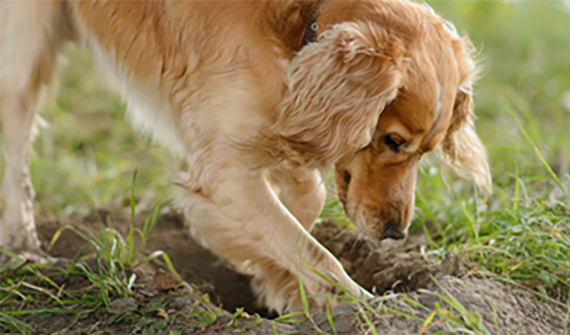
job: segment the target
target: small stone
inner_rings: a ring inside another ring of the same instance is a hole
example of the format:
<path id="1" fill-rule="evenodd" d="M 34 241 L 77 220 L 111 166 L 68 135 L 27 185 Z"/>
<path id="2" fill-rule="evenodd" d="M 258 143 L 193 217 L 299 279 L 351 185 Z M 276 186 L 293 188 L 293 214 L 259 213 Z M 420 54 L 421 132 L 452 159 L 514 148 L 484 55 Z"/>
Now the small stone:
<path id="1" fill-rule="evenodd" d="M 193 300 L 192 297 L 188 295 L 178 297 L 174 298 L 169 307 L 173 309 L 180 310 L 187 306 L 191 306 L 194 302 L 194 298 Z"/>
<path id="2" fill-rule="evenodd" d="M 115 300 L 106 308 L 107 312 L 111 314 L 120 314 L 134 311 L 138 309 L 138 306 L 134 298 L 130 297 L 126 298 L 123 298 Z"/>
<path id="3" fill-rule="evenodd" d="M 444 257 L 441 263 L 439 270 L 441 274 L 459 277 L 463 276 L 467 271 L 463 265 L 458 255 L 452 252 L 447 252 Z"/>
<path id="4" fill-rule="evenodd" d="M 155 282 L 156 288 L 160 291 L 167 291 L 173 289 L 181 283 L 172 276 L 172 275 L 161 270 L 160 270 L 155 273 L 155 274 L 153 278 L 154 284 Z"/>

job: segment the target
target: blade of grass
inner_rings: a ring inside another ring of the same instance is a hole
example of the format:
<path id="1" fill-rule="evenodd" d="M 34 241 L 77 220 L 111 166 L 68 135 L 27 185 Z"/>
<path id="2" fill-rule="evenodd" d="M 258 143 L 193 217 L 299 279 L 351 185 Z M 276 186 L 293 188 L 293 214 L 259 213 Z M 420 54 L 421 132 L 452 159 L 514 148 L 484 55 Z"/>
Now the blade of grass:
<path id="1" fill-rule="evenodd" d="M 128 239 L 127 238 L 129 249 L 129 255 L 133 255 L 134 241 L 134 236 L 135 214 L 135 186 L 138 169 L 136 168 L 135 168 L 132 179 L 131 188 L 130 206 L 131 212 L 131 224 L 129 228 Z"/>
<path id="2" fill-rule="evenodd" d="M 9 329 L 11 328 L 15 329 L 22 334 L 28 334 L 32 333 L 32 327 L 28 324 L 9 315 L 4 312 L 0 312 L 0 325 L 5 325 L 5 327 Z"/>
<path id="3" fill-rule="evenodd" d="M 376 329 L 370 320 L 367 315 L 367 313 L 365 310 L 361 310 L 361 312 L 360 314 L 364 319 L 370 330 L 374 335 L 378 335 L 378 333 Z"/>
<path id="4" fill-rule="evenodd" d="M 330 308 L 330 296 L 327 300 L 326 309 L 326 314 L 329 325 L 334 335 L 337 335 L 336 329 L 334 324 L 333 319 L 331 315 Z"/>
<path id="5" fill-rule="evenodd" d="M 305 292 L 304 286 L 302 281 L 300 265 L 302 263 L 301 259 L 302 241 L 302 237 L 299 242 L 297 257 L 297 263 L 298 271 L 299 291 L 301 298 L 301 299 L 303 306 L 303 311 L 306 317 L 310 318 L 310 312 L 309 310 L 307 298 Z"/>
<path id="6" fill-rule="evenodd" d="M 523 135 L 523 136 L 529 143 L 533 148 L 540 160 L 543 165 L 547 170 L 552 180 L 556 183 L 559 188 L 564 194 L 570 202 L 570 194 L 564 187 L 557 176 L 542 155 L 540 151 L 532 139 L 527 132 L 524 126 L 515 113 L 510 104 L 511 103 L 505 102 L 504 105 L 519 129 Z"/>

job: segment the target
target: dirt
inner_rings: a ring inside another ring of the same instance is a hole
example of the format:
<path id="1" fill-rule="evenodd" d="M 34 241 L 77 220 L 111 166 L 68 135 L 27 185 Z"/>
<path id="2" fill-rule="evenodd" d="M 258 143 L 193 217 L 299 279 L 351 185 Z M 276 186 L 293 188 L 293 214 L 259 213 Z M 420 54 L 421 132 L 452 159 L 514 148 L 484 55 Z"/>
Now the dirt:
<path id="1" fill-rule="evenodd" d="M 184 224 L 183 217 L 173 213 L 167 213 L 159 218 L 157 225 L 145 245 L 146 255 L 158 250 L 165 251 L 171 259 L 174 266 L 185 281 L 194 285 L 202 292 L 208 294 L 213 304 L 222 305 L 224 309 L 232 312 L 239 307 L 243 307 L 245 311 L 251 314 L 258 313 L 266 315 L 267 311 L 254 305 L 254 297 L 249 287 L 249 278 L 226 267 L 211 253 L 194 242 Z M 97 234 L 99 229 L 96 223 L 97 216 L 105 223 L 108 216 L 113 228 L 126 236 L 130 222 L 128 218 L 103 210 L 101 210 L 78 222 L 74 220 L 69 221 L 57 220 L 40 220 L 38 227 L 39 238 L 44 242 L 44 249 L 47 249 L 52 236 L 62 225 L 75 225 L 80 224 Z M 51 249 L 50 256 L 59 258 L 76 259 L 94 252 L 94 248 L 85 246 L 85 242 L 70 230 L 65 230 Z"/>
<path id="2" fill-rule="evenodd" d="M 570 312 L 563 304 L 539 299 L 533 291 L 510 284 L 470 275 L 456 255 L 448 253 L 441 262 L 421 251 L 427 243 L 422 234 L 412 235 L 404 241 L 385 240 L 380 243 L 369 240 L 350 230 L 340 228 L 331 223 L 323 223 L 314 227 L 313 235 L 339 259 L 352 278 L 379 297 L 370 304 L 372 309 L 367 312 L 352 305 L 341 306 L 332 312 L 336 334 L 351 334 L 369 331 L 373 325 L 379 333 L 418 333 L 422 328 L 422 323 L 434 309 L 440 312 L 423 331 L 430 332 L 443 331 L 454 332 L 439 316 L 446 313 L 495 333 L 553 333 L 568 334 L 570 330 Z M 270 333 L 313 333 L 319 330 L 333 333 L 325 313 L 313 314 L 313 320 L 293 324 L 271 321 L 276 315 L 256 306 L 249 285 L 249 278 L 228 268 L 209 252 L 195 243 L 190 236 L 181 217 L 174 213 L 166 213 L 160 217 L 145 246 L 146 255 L 158 249 L 165 251 L 184 280 L 192 285 L 194 291 L 191 295 L 185 291 L 172 289 L 175 285 L 169 286 L 170 275 L 158 271 L 165 268 L 157 261 L 137 270 L 138 279 L 132 299 L 115 301 L 116 306 L 107 307 L 107 313 L 90 313 L 74 322 L 74 315 L 47 314 L 27 320 L 38 333 L 92 332 L 97 331 L 104 333 L 163 332 L 178 330 L 184 333 L 226 333 L 241 332 L 259 334 Z M 94 232 L 99 231 L 94 217 L 109 218 L 115 229 L 126 235 L 130 220 L 126 217 L 102 210 L 84 219 L 63 220 L 38 218 L 38 233 L 46 251 L 53 235 L 63 225 L 85 226 Z M 56 266 L 64 267 L 93 252 L 72 230 L 64 230 L 50 250 L 50 255 L 61 259 Z M 79 288 L 88 284 L 84 277 L 66 278 L 66 289 Z M 461 315 L 461 311 L 454 310 L 444 299 L 453 296 L 470 314 Z M 116 317 L 125 311 L 131 311 L 135 318 L 116 321 Z M 97 262 L 92 258 L 87 260 L 88 266 L 97 269 Z M 234 314 L 240 306 L 246 313 Z M 210 302 L 203 300 L 204 293 L 208 294 Z M 164 312 L 171 317 L 165 322 Z M 370 322 L 364 322 L 366 315 Z"/>

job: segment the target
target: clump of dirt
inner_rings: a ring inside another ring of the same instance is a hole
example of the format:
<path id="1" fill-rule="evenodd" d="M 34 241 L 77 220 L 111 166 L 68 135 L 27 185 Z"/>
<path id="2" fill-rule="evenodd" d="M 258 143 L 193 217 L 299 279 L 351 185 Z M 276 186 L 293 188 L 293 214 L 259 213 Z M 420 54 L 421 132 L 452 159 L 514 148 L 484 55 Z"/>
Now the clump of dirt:
<path id="1" fill-rule="evenodd" d="M 420 251 L 427 243 L 424 235 L 413 235 L 404 241 L 385 240 L 380 243 L 367 239 L 352 231 L 340 229 L 332 223 L 326 223 L 316 227 L 312 234 L 339 259 L 351 277 L 365 288 L 379 295 L 386 294 L 375 304 L 404 313 L 400 315 L 393 313 L 376 314 L 372 322 L 378 333 L 419 333 L 422 326 L 422 322 L 411 322 L 410 318 L 401 315 L 410 314 L 422 321 L 439 306 L 447 306 L 441 311 L 465 319 L 472 318 L 472 325 L 482 325 L 491 332 L 502 333 L 539 333 L 544 334 L 570 331 L 570 311 L 567 306 L 551 301 L 540 300 L 532 290 L 510 285 L 487 278 L 470 277 L 457 255 L 448 252 L 441 262 L 428 258 Z M 442 321 L 428 328 L 429 332 L 450 331 L 449 325 Z M 459 308 L 463 307 L 469 313 L 464 316 L 450 304 L 446 303 L 445 298 L 455 299 Z M 425 307 L 418 309 L 418 303 Z"/>
<path id="2" fill-rule="evenodd" d="M 450 258 L 441 263 L 423 256 L 420 249 L 427 244 L 425 237 L 419 234 L 411 236 L 404 241 L 386 240 L 378 243 L 350 230 L 340 228 L 330 221 L 317 226 L 312 233 L 316 239 L 334 254 L 340 261 L 351 277 L 363 287 L 376 294 L 380 295 L 387 291 L 398 292 L 409 292 L 424 288 L 432 281 L 431 277 L 441 273 L 458 276 L 464 273 L 465 269 L 461 267 L 459 260 L 455 260 L 454 266 L 449 263 L 454 261 Z"/>
<path id="3" fill-rule="evenodd" d="M 533 292 L 488 279 L 469 276 L 456 255 L 447 254 L 441 262 L 428 257 L 422 251 L 427 242 L 421 234 L 411 236 L 404 241 L 387 240 L 379 242 L 369 240 L 352 231 L 340 228 L 332 223 L 324 223 L 316 226 L 312 234 L 339 259 L 349 274 L 361 285 L 379 296 L 372 306 L 382 304 L 383 308 L 376 308 L 367 325 L 357 316 L 364 312 L 356 306 L 341 306 L 333 312 L 335 331 L 340 334 L 361 332 L 372 325 L 381 333 L 418 333 L 422 326 L 422 322 L 434 310 L 450 313 L 467 322 L 477 322 L 491 331 L 546 333 L 570 331 L 570 319 L 568 308 L 551 301 L 538 300 Z M 189 294 L 168 290 L 169 277 L 157 280 L 157 269 L 161 265 L 156 261 L 153 268 L 139 269 L 135 293 L 129 302 L 119 301 L 136 310 L 141 319 L 157 325 L 164 321 L 149 306 L 160 306 L 161 311 L 176 315 L 185 315 L 184 323 L 172 322 L 167 327 L 153 330 L 181 330 L 185 332 L 201 332 L 232 333 L 235 325 L 241 322 L 239 330 L 253 333 L 294 332 L 306 334 L 314 331 L 316 324 L 322 331 L 332 332 L 326 313 L 313 314 L 313 320 L 293 325 L 276 322 L 266 319 L 275 316 L 255 305 L 248 278 L 228 268 L 213 255 L 192 240 L 181 216 L 173 212 L 161 215 L 145 246 L 146 254 L 160 249 L 167 253 L 184 280 L 194 286 L 194 294 Z M 112 315 L 88 314 L 71 328 L 66 328 L 72 321 L 70 316 L 62 316 L 61 322 L 54 322 L 53 316 L 33 319 L 36 332 L 73 331 L 133 332 L 145 330 L 140 320 L 133 324 L 114 322 Z M 95 233 L 99 232 L 96 217 L 112 223 L 113 227 L 125 236 L 130 222 L 127 217 L 104 211 L 86 218 L 70 220 L 38 219 L 38 233 L 46 251 L 54 233 L 63 225 L 83 226 Z M 49 251 L 51 256 L 74 261 L 95 251 L 71 230 L 64 230 Z M 462 315 L 445 301 L 450 294 L 472 315 Z M 84 278 L 66 278 L 66 288 L 81 288 L 88 284 Z M 450 330 L 445 320 L 439 320 L 437 315 L 428 331 Z M 263 318 L 241 317 L 238 323 L 233 314 L 240 306 L 249 314 L 259 313 Z M 97 261 L 87 259 L 87 266 L 97 268 Z M 199 300 L 208 292 L 211 302 Z M 211 315 L 215 316 L 212 322 L 205 322 Z M 386 313 L 386 308 L 400 313 Z M 69 265 L 61 260 L 60 268 Z M 405 318 L 404 314 L 412 315 L 413 319 Z"/>

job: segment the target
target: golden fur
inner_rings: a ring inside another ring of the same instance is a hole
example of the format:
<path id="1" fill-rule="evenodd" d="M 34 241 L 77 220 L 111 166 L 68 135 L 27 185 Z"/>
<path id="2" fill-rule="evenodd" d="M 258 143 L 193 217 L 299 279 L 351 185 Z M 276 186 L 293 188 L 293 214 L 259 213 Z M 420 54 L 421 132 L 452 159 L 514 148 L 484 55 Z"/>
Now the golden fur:
<path id="1" fill-rule="evenodd" d="M 38 251 L 31 203 L 33 198 L 27 162 L 38 89 L 51 80 L 55 57 L 64 41 L 72 40 L 89 49 L 99 67 L 112 79 L 127 102 L 127 117 L 136 129 L 152 137 L 188 162 L 189 169 L 177 176 L 176 204 L 188 219 L 190 231 L 198 241 L 240 271 L 252 276 L 252 287 L 261 303 L 279 312 L 301 310 L 299 275 L 308 295 L 335 293 L 332 286 L 298 263 L 298 258 L 356 294 L 371 295 L 349 278 L 338 261 L 309 234 L 323 206 L 325 194 L 319 169 L 334 166 L 339 196 L 349 216 L 364 233 L 376 238 L 403 238 L 411 219 L 417 165 L 422 155 L 441 144 L 445 159 L 464 176 L 471 176 L 483 188 L 490 188 L 490 175 L 484 148 L 474 131 L 471 89 L 476 71 L 469 43 L 427 8 L 404 0 L 323 1 L 317 6 L 316 0 L 242 1 L 96 1 L 54 0 L 50 1 L 3 1 L 1 15 L 1 105 L 6 164 L 2 189 L 1 246 L 16 251 Z M 301 41 L 309 16 L 316 9 L 319 40 L 301 48 Z M 323 310 L 326 298 L 310 298 L 310 309 Z"/>

